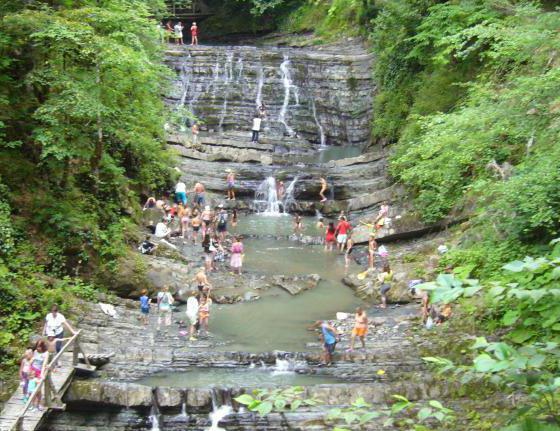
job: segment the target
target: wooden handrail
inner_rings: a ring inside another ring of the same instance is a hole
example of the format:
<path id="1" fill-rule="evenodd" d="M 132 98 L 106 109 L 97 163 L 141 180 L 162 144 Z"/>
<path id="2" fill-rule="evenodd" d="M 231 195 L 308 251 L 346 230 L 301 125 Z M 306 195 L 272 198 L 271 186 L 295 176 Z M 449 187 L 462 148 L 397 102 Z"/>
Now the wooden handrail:
<path id="1" fill-rule="evenodd" d="M 63 353 L 67 350 L 70 345 L 75 344 L 75 349 L 79 349 L 82 353 L 87 364 L 89 365 L 88 359 L 79 345 L 78 341 L 81 330 L 77 330 L 67 341 L 46 367 L 44 375 L 42 375 L 39 383 L 27 401 L 15 424 L 16 430 L 20 428 L 24 417 L 32 403 L 35 397 L 39 394 L 47 379 L 50 378 L 50 375 Z"/>

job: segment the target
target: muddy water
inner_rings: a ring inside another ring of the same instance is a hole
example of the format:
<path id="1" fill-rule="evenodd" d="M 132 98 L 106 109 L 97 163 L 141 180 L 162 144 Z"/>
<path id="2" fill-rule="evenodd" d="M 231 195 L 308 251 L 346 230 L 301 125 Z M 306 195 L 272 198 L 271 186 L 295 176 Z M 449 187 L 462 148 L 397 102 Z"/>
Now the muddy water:
<path id="1" fill-rule="evenodd" d="M 263 291 L 259 300 L 231 305 L 222 305 L 213 307 L 210 325 L 211 332 L 222 341 L 226 343 L 227 350 L 254 351 L 306 351 L 306 343 L 316 341 L 316 336 L 305 329 L 317 319 L 334 318 L 337 311 L 348 311 L 361 304 L 360 300 L 354 296 L 352 291 L 341 282 L 346 270 L 343 256 L 335 252 L 327 254 L 322 246 L 302 245 L 294 241 L 266 239 L 251 239 L 245 241 L 245 254 L 244 269 L 251 272 L 269 275 L 273 274 L 294 275 L 319 274 L 321 280 L 316 288 L 293 296 L 281 289 L 276 287 Z M 261 234 L 291 230 L 291 217 L 274 217 L 251 216 L 237 227 L 240 232 L 244 226 L 258 226 Z M 306 220 L 310 230 L 314 228 L 310 220 Z M 357 267 L 351 264 L 349 270 L 357 271 Z"/>

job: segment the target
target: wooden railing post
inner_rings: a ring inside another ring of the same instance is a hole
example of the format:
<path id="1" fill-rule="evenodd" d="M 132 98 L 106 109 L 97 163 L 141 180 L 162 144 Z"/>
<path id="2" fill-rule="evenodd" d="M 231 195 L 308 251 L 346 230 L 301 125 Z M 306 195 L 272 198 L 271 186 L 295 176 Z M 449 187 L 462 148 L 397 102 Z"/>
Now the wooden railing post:
<path id="1" fill-rule="evenodd" d="M 44 384 L 44 402 L 45 406 L 48 410 L 52 405 L 52 398 L 54 390 L 50 376 L 51 374 L 51 370 L 47 369 L 46 375 L 43 377 L 45 381 Z"/>
<path id="2" fill-rule="evenodd" d="M 77 347 L 78 345 L 79 333 L 77 333 L 73 341 L 74 346 L 73 347 L 73 354 L 72 365 L 75 366 L 78 364 L 78 358 L 79 350 Z"/>

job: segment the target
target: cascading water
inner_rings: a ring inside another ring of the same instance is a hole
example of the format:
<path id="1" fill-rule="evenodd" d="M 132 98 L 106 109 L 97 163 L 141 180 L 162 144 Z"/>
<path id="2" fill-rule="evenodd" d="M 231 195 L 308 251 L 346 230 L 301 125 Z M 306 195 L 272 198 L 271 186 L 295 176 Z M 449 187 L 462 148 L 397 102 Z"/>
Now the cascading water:
<path id="1" fill-rule="evenodd" d="M 257 69 L 257 92 L 255 102 L 257 108 L 261 106 L 262 104 L 262 92 L 264 84 L 264 73 L 263 69 L 262 64 L 259 63 L 259 67 Z"/>
<path id="2" fill-rule="evenodd" d="M 192 73 L 191 67 L 191 63 L 192 59 L 189 53 L 187 59 L 182 62 L 181 67 L 180 77 L 182 89 L 181 97 L 177 109 L 179 111 L 180 119 L 180 129 L 183 133 L 186 129 L 187 117 L 183 109 L 186 103 L 187 97 L 190 91 L 190 85 Z"/>
<path id="3" fill-rule="evenodd" d="M 266 215 L 280 215 L 281 213 L 280 208 L 282 203 L 278 199 L 276 181 L 274 177 L 268 177 L 259 185 L 255 193 L 254 205 L 256 210 Z"/>
<path id="4" fill-rule="evenodd" d="M 291 210 L 295 209 L 296 205 L 295 195 L 294 197 L 295 186 L 298 180 L 298 179 L 297 175 L 290 183 L 286 189 L 282 204 L 284 213 L 285 212 L 287 212 Z"/>
<path id="5" fill-rule="evenodd" d="M 221 111 L 219 117 L 219 122 L 218 126 L 219 130 L 222 130 L 223 123 L 227 112 L 228 100 L 230 92 L 230 84 L 233 79 L 233 52 L 227 52 L 226 57 L 226 61 L 224 66 L 224 70 L 223 81 L 225 89 L 224 98 Z"/>
<path id="6" fill-rule="evenodd" d="M 324 129 L 324 128 L 319 121 L 317 114 L 316 107 L 316 105 L 313 97 L 310 97 L 312 109 L 313 117 L 318 128 L 319 133 L 320 137 L 320 148 L 324 148 L 323 149 L 327 147 L 326 140 L 326 135 Z"/>
<path id="7" fill-rule="evenodd" d="M 280 64 L 281 79 L 283 84 L 284 90 L 284 97 L 282 107 L 281 107 L 278 119 L 279 122 L 284 125 L 286 133 L 290 136 L 293 136 L 295 133 L 293 129 L 287 124 L 286 117 L 288 111 L 290 99 L 290 95 L 292 87 L 293 87 L 290 70 L 289 69 L 290 61 L 288 56 L 284 54 L 284 61 Z M 296 101 L 297 104 L 300 101 Z"/>
<path id="8" fill-rule="evenodd" d="M 160 425 L 161 417 L 158 404 L 156 392 L 157 388 L 152 391 L 152 402 L 149 419 L 151 423 L 151 431 L 160 431 L 161 429 Z"/>
<path id="9" fill-rule="evenodd" d="M 211 393 L 212 397 L 212 407 L 213 411 L 209 415 L 211 422 L 211 426 L 206 431 L 224 431 L 224 429 L 219 427 L 219 424 L 222 420 L 233 412 L 232 406 L 228 403 L 221 404 L 219 400 L 220 399 L 219 388 L 213 388 Z"/>

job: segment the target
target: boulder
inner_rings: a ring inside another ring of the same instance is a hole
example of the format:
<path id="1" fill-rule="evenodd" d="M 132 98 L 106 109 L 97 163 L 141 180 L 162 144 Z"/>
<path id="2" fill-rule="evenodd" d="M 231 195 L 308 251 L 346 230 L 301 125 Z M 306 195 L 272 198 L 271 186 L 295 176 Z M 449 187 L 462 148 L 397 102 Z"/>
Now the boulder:
<path id="1" fill-rule="evenodd" d="M 320 276 L 316 274 L 310 274 L 312 275 L 298 276 L 292 276 L 288 277 L 283 275 L 277 275 L 272 277 L 272 284 L 285 290 L 292 295 L 296 295 L 306 290 L 312 289 L 316 287 L 320 280 Z"/>

